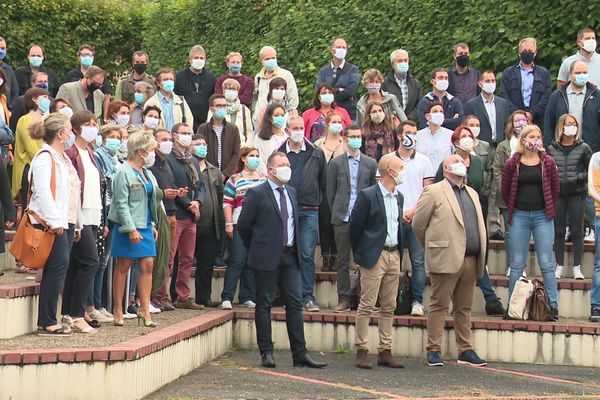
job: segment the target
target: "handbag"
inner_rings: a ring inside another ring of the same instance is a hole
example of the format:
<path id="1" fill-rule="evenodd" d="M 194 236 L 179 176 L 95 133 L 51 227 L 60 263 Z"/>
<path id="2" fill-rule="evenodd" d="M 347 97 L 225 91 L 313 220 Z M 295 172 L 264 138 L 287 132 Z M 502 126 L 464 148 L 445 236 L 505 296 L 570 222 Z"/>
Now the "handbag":
<path id="1" fill-rule="evenodd" d="M 546 291 L 543 283 L 536 279 L 532 281 L 534 288 L 532 296 L 530 315 L 529 314 L 530 320 L 541 321 L 547 321 L 550 309 L 548 304 Z"/>
<path id="2" fill-rule="evenodd" d="M 33 269 L 40 269 L 44 267 L 52 250 L 56 234 L 52 232 L 47 224 L 38 214 L 28 208 L 24 213 L 10 245 L 9 250 L 18 262 L 22 263 L 25 267 Z M 54 159 L 51 154 L 52 166 L 50 185 L 53 198 L 56 199 L 56 187 L 55 164 Z M 33 174 L 32 175 L 28 193 L 28 205 L 32 192 L 32 187 L 34 179 Z M 29 216 L 33 216 L 35 219 L 43 228 L 38 228 L 31 223 Z"/>
<path id="3" fill-rule="evenodd" d="M 508 312 L 508 316 L 510 319 L 521 320 L 528 320 L 531 308 L 532 297 L 534 292 L 534 285 L 532 281 L 522 278 L 516 282 L 516 283 L 509 301 Z"/>

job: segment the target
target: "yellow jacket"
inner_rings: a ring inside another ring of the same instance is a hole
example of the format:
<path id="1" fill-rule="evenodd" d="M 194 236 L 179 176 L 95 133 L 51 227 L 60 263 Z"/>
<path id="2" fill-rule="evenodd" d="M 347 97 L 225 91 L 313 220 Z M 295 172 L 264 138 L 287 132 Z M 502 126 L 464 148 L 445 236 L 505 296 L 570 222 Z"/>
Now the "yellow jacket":
<path id="1" fill-rule="evenodd" d="M 30 137 L 29 132 L 29 127 L 34 121 L 33 117 L 29 113 L 20 118 L 17 124 L 16 132 L 13 169 L 12 178 L 12 195 L 15 199 L 20 192 L 24 168 L 30 164 L 34 156 L 40 149 L 42 145 L 42 140 L 35 140 Z M 21 199 L 22 203 L 27 199 Z"/>

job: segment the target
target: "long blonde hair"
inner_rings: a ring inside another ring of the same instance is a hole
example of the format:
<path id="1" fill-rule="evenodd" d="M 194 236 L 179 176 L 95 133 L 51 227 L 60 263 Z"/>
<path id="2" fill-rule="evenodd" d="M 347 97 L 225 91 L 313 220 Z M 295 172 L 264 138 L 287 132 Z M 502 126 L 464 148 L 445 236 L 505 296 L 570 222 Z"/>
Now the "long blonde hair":
<path id="1" fill-rule="evenodd" d="M 523 144 L 523 142 L 527 135 L 533 131 L 539 132 L 542 136 L 542 132 L 539 126 L 535 125 L 531 124 L 533 125 L 529 125 L 525 126 L 519 136 L 519 140 L 516 147 L 516 151 L 514 152 L 522 154 L 525 152 L 525 148 Z M 537 151 L 541 152 L 544 152 L 546 148 L 542 147 Z"/>
<path id="2" fill-rule="evenodd" d="M 563 114 L 558 120 L 556 125 L 555 132 L 555 140 L 559 143 L 563 135 L 563 133 L 565 121 L 568 117 L 570 117 L 574 120 L 575 120 L 577 128 L 577 132 L 575 136 L 575 141 L 579 140 L 581 135 L 581 131 L 579 123 L 574 115 L 570 114 Z"/>

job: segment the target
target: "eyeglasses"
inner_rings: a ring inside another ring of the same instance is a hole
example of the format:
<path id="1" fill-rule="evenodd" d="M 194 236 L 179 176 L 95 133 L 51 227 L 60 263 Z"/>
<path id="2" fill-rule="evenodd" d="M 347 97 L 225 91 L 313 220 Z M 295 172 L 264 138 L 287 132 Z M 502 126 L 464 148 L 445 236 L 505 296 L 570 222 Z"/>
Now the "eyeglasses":
<path id="1" fill-rule="evenodd" d="M 565 121 L 564 126 L 578 126 L 577 122 L 566 122 Z"/>

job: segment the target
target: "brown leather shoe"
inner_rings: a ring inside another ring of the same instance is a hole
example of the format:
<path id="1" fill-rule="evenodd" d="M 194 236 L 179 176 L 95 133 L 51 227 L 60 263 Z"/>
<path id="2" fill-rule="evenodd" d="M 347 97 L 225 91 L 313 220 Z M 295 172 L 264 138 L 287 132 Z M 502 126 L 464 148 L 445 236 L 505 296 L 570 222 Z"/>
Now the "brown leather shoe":
<path id="1" fill-rule="evenodd" d="M 370 369 L 373 367 L 372 366 L 368 359 L 368 350 L 364 350 L 358 349 L 356 354 L 355 365 L 356 367 L 366 369 Z"/>
<path id="2" fill-rule="evenodd" d="M 186 309 L 196 310 L 200 310 L 205 309 L 203 305 L 196 304 L 191 297 L 188 298 L 182 301 L 178 301 L 174 304 L 175 308 Z"/>
<path id="3" fill-rule="evenodd" d="M 382 351 L 378 353 L 378 360 L 377 364 L 380 366 L 384 366 L 392 368 L 404 368 L 404 365 L 398 361 L 395 357 L 392 356 L 391 350 L 387 349 Z"/>
<path id="4" fill-rule="evenodd" d="M 169 298 L 161 300 L 160 299 L 156 299 L 156 300 L 161 307 L 164 308 L 164 311 L 171 311 L 175 310 L 175 306 L 174 308 L 173 304 Z"/>
<path id="5" fill-rule="evenodd" d="M 350 302 L 345 300 L 341 300 L 333 309 L 333 312 L 336 313 L 345 312 L 350 311 Z"/>

